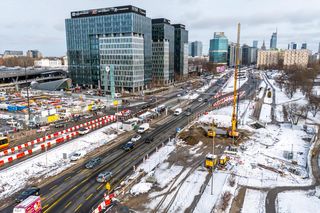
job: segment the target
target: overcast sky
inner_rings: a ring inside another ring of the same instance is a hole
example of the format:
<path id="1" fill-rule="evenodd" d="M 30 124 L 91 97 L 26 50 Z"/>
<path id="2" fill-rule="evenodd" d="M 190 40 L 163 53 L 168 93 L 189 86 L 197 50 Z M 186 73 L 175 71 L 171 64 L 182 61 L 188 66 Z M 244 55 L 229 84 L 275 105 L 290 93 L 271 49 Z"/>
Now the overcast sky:
<path id="1" fill-rule="evenodd" d="M 126 5 L 131 4 L 142 8 L 147 11 L 147 16 L 151 18 L 158 18 L 163 17 L 171 20 L 171 23 L 180 23 L 185 24 L 189 33 L 189 41 L 199 40 L 203 42 L 204 46 L 204 53 L 208 52 L 209 39 L 213 37 L 214 32 L 224 31 L 230 41 L 236 41 L 236 27 L 238 22 L 242 23 L 241 32 L 241 43 L 246 43 L 252 45 L 252 40 L 259 40 L 259 48 L 265 39 L 267 47 L 269 47 L 271 33 L 278 29 L 278 47 L 283 48 L 287 48 L 287 44 L 292 41 L 297 42 L 300 49 L 302 42 L 307 42 L 309 49 L 316 51 L 320 41 L 320 0 L 314 0 L 202 0 L 90 0 L 0 0 L 0 53 L 7 49 L 21 50 L 25 51 L 29 49 L 39 49 L 46 56 L 58 56 L 65 55 L 66 51 L 65 32 L 64 19 L 69 18 L 71 11 Z"/>

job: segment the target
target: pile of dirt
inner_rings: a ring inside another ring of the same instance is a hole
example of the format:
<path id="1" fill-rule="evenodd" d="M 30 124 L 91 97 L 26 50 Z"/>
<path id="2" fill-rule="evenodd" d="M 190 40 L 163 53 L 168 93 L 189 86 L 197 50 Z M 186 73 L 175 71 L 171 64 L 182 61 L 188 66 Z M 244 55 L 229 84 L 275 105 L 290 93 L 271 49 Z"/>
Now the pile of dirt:
<path id="1" fill-rule="evenodd" d="M 180 133 L 179 137 L 183 140 L 189 145 L 193 145 L 191 146 L 198 144 L 199 141 L 203 141 L 206 140 L 206 132 L 203 128 L 199 127 L 192 126 L 188 131 L 183 131 L 185 132 Z"/>

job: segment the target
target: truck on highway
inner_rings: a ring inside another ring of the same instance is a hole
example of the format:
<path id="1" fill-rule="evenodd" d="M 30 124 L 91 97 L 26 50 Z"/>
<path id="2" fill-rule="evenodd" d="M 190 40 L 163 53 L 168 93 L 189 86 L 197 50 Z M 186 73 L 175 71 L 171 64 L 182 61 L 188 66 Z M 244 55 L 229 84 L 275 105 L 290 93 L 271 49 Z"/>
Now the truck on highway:
<path id="1" fill-rule="evenodd" d="M 145 123 L 141 125 L 140 125 L 137 131 L 139 133 L 143 133 L 147 131 L 150 127 L 149 123 Z"/>
<path id="2" fill-rule="evenodd" d="M 42 212 L 41 201 L 40 196 L 29 196 L 29 197 L 13 208 L 13 213 L 40 213 Z"/>

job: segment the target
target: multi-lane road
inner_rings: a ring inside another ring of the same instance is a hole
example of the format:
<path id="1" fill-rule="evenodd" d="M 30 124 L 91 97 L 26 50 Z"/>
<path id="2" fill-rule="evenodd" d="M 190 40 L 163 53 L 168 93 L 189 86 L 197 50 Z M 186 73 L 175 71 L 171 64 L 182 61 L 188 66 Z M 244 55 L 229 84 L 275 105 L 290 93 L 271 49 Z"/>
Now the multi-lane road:
<path id="1" fill-rule="evenodd" d="M 183 113 L 176 117 L 168 116 L 162 125 L 155 125 L 147 132 L 143 136 L 132 151 L 128 152 L 121 149 L 121 145 L 128 141 L 131 135 L 125 135 L 118 138 L 107 146 L 104 150 L 100 150 L 93 154 L 92 157 L 98 156 L 102 159 L 102 163 L 94 169 L 89 170 L 84 167 L 85 162 L 81 161 L 76 165 L 56 177 L 47 180 L 45 184 L 41 186 L 41 193 L 43 212 L 90 212 L 101 200 L 105 191 L 105 183 L 98 183 L 96 180 L 97 175 L 102 171 L 109 170 L 113 172 L 113 177 L 111 181 L 112 188 L 117 186 L 132 170 L 134 165 L 136 165 L 148 154 L 154 151 L 156 147 L 160 146 L 164 142 L 168 141 L 169 137 L 175 135 L 176 128 L 186 126 L 188 122 L 188 116 Z M 211 95 L 207 95 L 216 93 L 224 82 L 228 81 L 228 76 L 224 76 L 219 83 L 209 88 L 206 93 L 199 96 L 204 99 L 208 99 L 209 103 L 192 101 L 189 106 L 194 114 L 195 113 L 205 110 L 213 100 Z M 0 212 L 11 213 L 15 204 L 12 202 L 9 206 Z M 152 137 L 155 139 L 151 144 L 142 143 L 146 137 Z M 253 89 L 249 85 L 247 89 Z"/>

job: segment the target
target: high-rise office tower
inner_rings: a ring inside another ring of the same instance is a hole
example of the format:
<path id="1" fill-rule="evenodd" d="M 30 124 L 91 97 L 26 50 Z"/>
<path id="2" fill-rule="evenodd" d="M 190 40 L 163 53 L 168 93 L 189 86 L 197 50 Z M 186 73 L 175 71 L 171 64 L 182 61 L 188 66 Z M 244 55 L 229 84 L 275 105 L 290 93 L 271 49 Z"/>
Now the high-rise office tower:
<path id="1" fill-rule="evenodd" d="M 174 24 L 175 32 L 175 47 L 174 56 L 175 54 L 174 60 L 174 64 L 175 76 L 178 77 L 187 76 L 188 74 L 188 32 L 185 28 L 185 25 L 179 24 Z"/>
<path id="2" fill-rule="evenodd" d="M 307 49 L 307 43 L 302 43 L 301 49 Z"/>
<path id="3" fill-rule="evenodd" d="M 152 58 L 152 80 L 158 84 L 168 84 L 174 82 L 174 46 L 175 38 L 174 36 L 175 28 L 171 25 L 169 20 L 162 18 L 157 19 L 152 19 L 152 53 L 153 51 Z"/>
<path id="4" fill-rule="evenodd" d="M 277 31 L 273 33 L 270 40 L 270 49 L 276 49 L 277 47 Z"/>
<path id="5" fill-rule="evenodd" d="M 319 41 L 318 53 L 320 54 L 320 43 Z"/>
<path id="6" fill-rule="evenodd" d="M 295 42 L 291 42 L 291 49 L 295 50 L 296 48 L 297 50 L 297 44 Z"/>
<path id="7" fill-rule="evenodd" d="M 128 91 L 133 92 L 142 90 L 144 86 L 148 85 L 151 81 L 152 77 L 152 30 L 151 19 L 146 16 L 146 11 L 130 5 L 126 6 L 71 12 L 71 18 L 65 20 L 66 27 L 67 49 L 70 76 L 74 83 L 80 85 L 98 87 L 101 85 L 109 90 L 110 82 L 105 76 L 108 65 L 113 65 L 114 69 L 114 76 L 115 89 L 118 91 Z"/>
<path id="8" fill-rule="evenodd" d="M 256 40 L 253 41 L 253 46 L 254 48 L 258 48 L 258 41 Z"/>
<path id="9" fill-rule="evenodd" d="M 245 65 L 250 65 L 251 63 L 251 51 L 252 51 L 251 47 L 245 44 L 242 47 L 242 64 Z"/>
<path id="10" fill-rule="evenodd" d="M 202 56 L 202 54 L 203 46 L 201 41 L 195 41 L 190 43 L 191 45 L 191 56 L 193 57 Z"/>
<path id="11" fill-rule="evenodd" d="M 225 37 L 224 32 L 215 32 L 214 34 L 214 38 L 210 40 L 209 57 L 209 61 L 214 63 L 217 64 L 227 64 L 228 52 L 228 40 L 226 36 Z"/>

